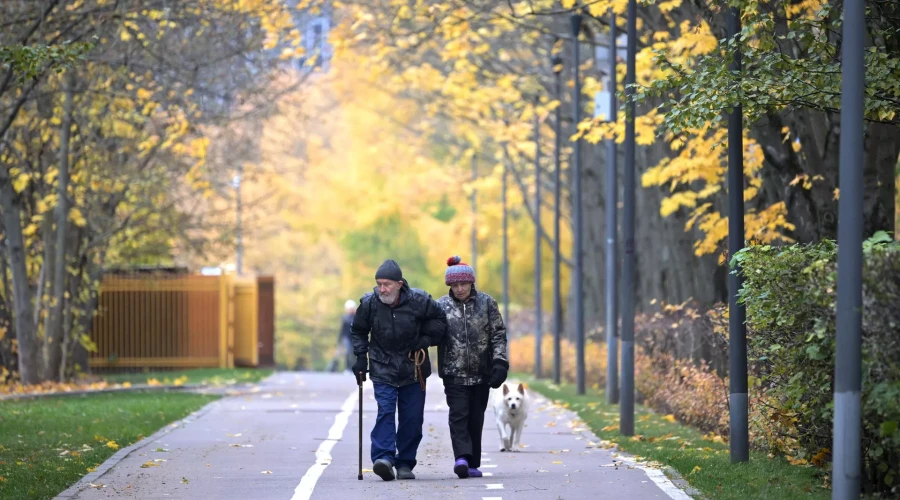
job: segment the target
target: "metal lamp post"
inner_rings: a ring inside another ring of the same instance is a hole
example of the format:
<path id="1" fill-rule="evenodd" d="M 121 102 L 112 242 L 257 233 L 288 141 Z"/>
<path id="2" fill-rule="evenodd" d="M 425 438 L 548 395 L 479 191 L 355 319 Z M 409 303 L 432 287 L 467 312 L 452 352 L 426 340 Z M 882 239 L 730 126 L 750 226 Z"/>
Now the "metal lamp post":
<path id="1" fill-rule="evenodd" d="M 627 28 L 626 83 L 626 106 L 627 112 L 625 128 L 625 167 L 623 178 L 623 230 L 625 251 L 622 281 L 622 353 L 620 415 L 620 434 L 627 436 L 634 435 L 634 315 L 635 233 L 635 107 L 633 99 L 636 68 L 635 63 L 637 37 L 636 32 L 636 0 L 629 0 L 627 10 Z"/>
<path id="2" fill-rule="evenodd" d="M 738 301 L 738 293 L 742 286 L 742 279 L 739 268 L 734 268 L 729 274 L 729 346 L 730 364 L 729 368 L 730 390 L 730 453 L 732 463 L 749 461 L 748 408 L 748 378 L 745 316 L 745 306 Z M 728 115 L 728 170 L 727 175 L 728 197 L 728 246 L 729 256 L 733 256 L 743 248 L 744 238 L 744 185 L 742 129 L 742 106 L 738 105 Z M 733 38 L 740 34 L 740 10 L 731 7 L 728 18 L 728 37 Z M 740 49 L 736 49 L 729 70 L 739 73 L 741 69 L 741 56 Z"/>
<path id="3" fill-rule="evenodd" d="M 575 141 L 572 169 L 573 191 L 572 201 L 574 246 L 573 251 L 574 268 L 572 276 L 573 282 L 576 347 L 576 393 L 582 396 L 585 392 L 585 350 L 583 296 L 583 253 L 581 191 L 581 138 Z M 578 38 L 581 31 L 582 17 L 579 13 L 570 17 L 571 31 L 573 36 L 574 64 L 573 121 L 576 130 L 581 117 L 580 49 Z"/>
<path id="4" fill-rule="evenodd" d="M 471 257 L 470 259 L 472 268 L 477 272 L 477 195 L 477 191 L 474 187 L 474 183 L 477 179 L 477 164 L 474 151 L 471 160 L 471 177 L 473 184 L 471 196 L 472 225 L 471 230 Z"/>
<path id="5" fill-rule="evenodd" d="M 618 267 L 617 242 L 617 148 L 615 136 L 607 141 L 606 199 L 605 201 L 607 238 L 606 243 L 606 312 L 607 367 L 606 390 L 606 399 L 609 404 L 615 404 L 619 402 L 618 371 L 618 293 L 617 287 Z M 616 98 L 617 68 L 617 60 L 618 52 L 615 15 L 610 8 L 609 15 L 609 23 L 610 27 L 609 38 L 608 62 L 609 66 L 608 89 L 609 107 L 607 121 L 616 124 L 618 103 Z"/>
<path id="6" fill-rule="evenodd" d="M 842 78 L 839 188 L 838 259 L 836 361 L 835 366 L 833 450 L 834 454 L 832 498 L 836 500 L 859 499 L 861 485 L 861 391 L 862 359 L 861 350 L 863 238 L 864 95 L 865 89 L 864 49 L 866 32 L 865 5 L 863 0 L 845 0 L 843 7 Z"/>
<path id="7" fill-rule="evenodd" d="M 542 302 L 542 270 L 541 233 L 542 229 L 541 218 L 541 188 L 540 145 L 540 119 L 535 108 L 534 125 L 535 157 L 534 161 L 535 175 L 535 319 L 536 323 L 535 332 L 535 350 L 534 373 L 536 378 L 542 378 L 542 339 L 543 335 Z"/>
<path id="8" fill-rule="evenodd" d="M 238 167 L 238 172 L 233 179 L 233 185 L 236 195 L 236 271 L 237 275 L 242 275 L 243 248 L 242 235 L 242 198 L 241 193 L 242 173 L 243 169 L 240 164 Z"/>
<path id="9" fill-rule="evenodd" d="M 562 319 L 561 296 L 561 233 L 560 229 L 561 209 L 561 163 L 560 159 L 561 149 L 561 115 L 562 89 L 561 76 L 563 60 L 559 55 L 554 55 L 551 60 L 552 67 L 555 77 L 555 91 L 556 97 L 560 102 L 555 111 L 555 149 L 554 153 L 555 159 L 554 182 L 554 250 L 553 305 L 553 325 L 554 347 L 553 382 L 558 385 L 561 381 L 561 341 Z"/>
<path id="10" fill-rule="evenodd" d="M 507 195 L 508 183 L 507 179 L 508 175 L 508 170 L 505 164 L 503 165 L 502 180 L 503 230 L 502 244 L 503 258 L 503 318 L 505 323 L 509 325 L 509 268 L 508 245 L 508 210 Z M 507 343 L 507 355 L 509 360 L 509 343 Z"/>

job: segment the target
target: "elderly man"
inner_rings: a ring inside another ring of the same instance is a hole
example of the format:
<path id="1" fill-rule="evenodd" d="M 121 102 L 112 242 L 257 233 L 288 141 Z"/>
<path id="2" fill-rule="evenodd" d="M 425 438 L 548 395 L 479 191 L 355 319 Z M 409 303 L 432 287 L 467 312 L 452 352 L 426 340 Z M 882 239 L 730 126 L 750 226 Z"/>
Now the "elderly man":
<path id="1" fill-rule="evenodd" d="M 472 268 L 461 261 L 460 257 L 454 256 L 447 260 L 448 266 L 445 273 L 445 283 L 450 286 L 450 292 L 437 301 L 447 314 L 448 334 L 438 349 L 439 376 L 443 379 L 445 393 L 449 410 L 449 427 L 455 459 L 453 471 L 461 478 L 483 476 L 480 470 L 482 430 L 491 387 L 498 389 L 507 378 L 508 369 L 506 329 L 496 301 L 491 296 L 474 288 L 475 274 Z"/>
<path id="2" fill-rule="evenodd" d="M 424 412 L 426 379 L 431 373 L 431 365 L 428 355 L 428 347 L 442 341 L 447 329 L 445 312 L 425 291 L 409 287 L 397 263 L 389 259 L 380 266 L 375 274 L 376 286 L 373 292 L 362 297 L 351 327 L 353 350 L 357 359 L 352 369 L 359 383 L 365 380 L 368 353 L 369 369 L 378 408 L 376 421 L 371 432 L 371 456 L 374 472 L 384 480 L 403 479 L 416 479 L 412 471 L 416 464 L 417 448 L 421 441 Z M 395 428 L 395 411 L 399 421 Z"/>

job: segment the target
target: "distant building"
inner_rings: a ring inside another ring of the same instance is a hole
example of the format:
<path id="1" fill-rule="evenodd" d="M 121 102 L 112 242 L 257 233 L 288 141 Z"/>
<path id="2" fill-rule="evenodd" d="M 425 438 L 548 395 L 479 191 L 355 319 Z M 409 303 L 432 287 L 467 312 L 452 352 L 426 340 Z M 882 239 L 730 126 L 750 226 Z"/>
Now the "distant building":
<path id="1" fill-rule="evenodd" d="M 328 38 L 333 22 L 333 7 L 330 2 L 323 2 L 319 9 L 309 9 L 305 10 L 293 9 L 296 26 L 302 36 L 302 43 L 307 56 L 294 60 L 295 67 L 304 72 L 311 71 L 316 68 L 324 71 L 328 71 L 333 54 L 333 47 L 328 42 Z M 310 62 L 314 57 L 314 62 L 310 64 Z"/>

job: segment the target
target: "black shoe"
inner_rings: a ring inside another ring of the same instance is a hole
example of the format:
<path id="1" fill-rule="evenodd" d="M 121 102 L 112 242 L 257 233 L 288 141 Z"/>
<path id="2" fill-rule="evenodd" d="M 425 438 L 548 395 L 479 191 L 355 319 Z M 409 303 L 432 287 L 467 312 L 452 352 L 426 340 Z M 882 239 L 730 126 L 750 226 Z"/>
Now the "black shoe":
<path id="1" fill-rule="evenodd" d="M 411 469 L 405 466 L 401 466 L 397 468 L 397 478 L 401 480 L 408 480 L 416 478 L 414 474 Z"/>
<path id="2" fill-rule="evenodd" d="M 373 472 L 380 477 L 385 481 L 390 481 L 395 479 L 393 468 L 391 462 L 385 459 L 379 459 L 374 462 L 373 468 Z"/>

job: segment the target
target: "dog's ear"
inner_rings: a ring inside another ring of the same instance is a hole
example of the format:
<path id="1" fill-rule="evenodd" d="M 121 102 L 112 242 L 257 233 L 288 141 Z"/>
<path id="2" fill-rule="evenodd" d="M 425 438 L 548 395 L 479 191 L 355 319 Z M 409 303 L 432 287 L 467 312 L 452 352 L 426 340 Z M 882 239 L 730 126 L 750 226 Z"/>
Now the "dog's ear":
<path id="1" fill-rule="evenodd" d="M 509 393 L 509 389 L 507 385 L 505 384 L 503 384 L 503 394 L 504 396 L 508 394 Z"/>
<path id="2" fill-rule="evenodd" d="M 524 387 L 522 383 L 520 383 L 517 388 L 517 391 L 524 396 Z"/>

